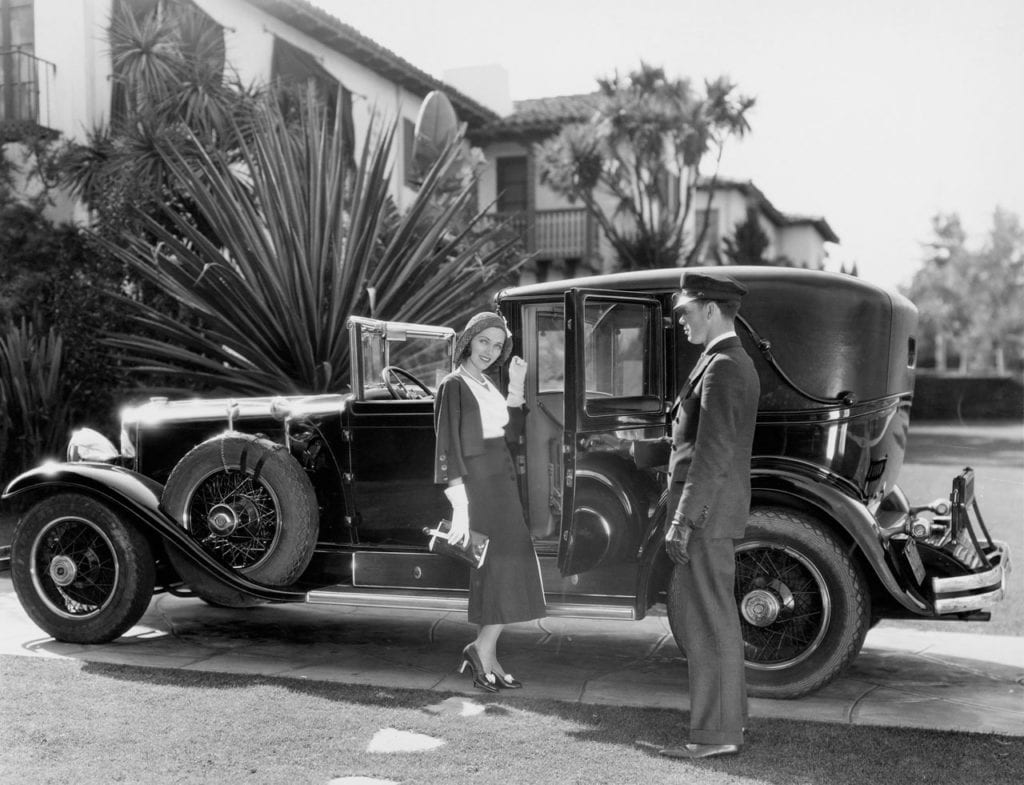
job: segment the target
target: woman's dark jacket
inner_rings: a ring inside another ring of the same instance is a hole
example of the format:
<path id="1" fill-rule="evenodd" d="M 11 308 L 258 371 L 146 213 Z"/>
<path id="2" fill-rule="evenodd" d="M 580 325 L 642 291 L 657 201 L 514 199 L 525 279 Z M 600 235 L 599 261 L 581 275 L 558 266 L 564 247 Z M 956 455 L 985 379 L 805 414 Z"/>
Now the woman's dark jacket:
<path id="1" fill-rule="evenodd" d="M 484 454 L 485 447 L 479 405 L 467 381 L 458 374 L 452 373 L 445 377 L 438 389 L 434 404 L 434 417 L 436 440 L 434 477 L 436 483 L 445 483 L 468 474 L 464 458 Z M 506 443 L 516 444 L 523 427 L 524 409 L 519 407 L 509 407 L 510 422 L 505 429 Z"/>

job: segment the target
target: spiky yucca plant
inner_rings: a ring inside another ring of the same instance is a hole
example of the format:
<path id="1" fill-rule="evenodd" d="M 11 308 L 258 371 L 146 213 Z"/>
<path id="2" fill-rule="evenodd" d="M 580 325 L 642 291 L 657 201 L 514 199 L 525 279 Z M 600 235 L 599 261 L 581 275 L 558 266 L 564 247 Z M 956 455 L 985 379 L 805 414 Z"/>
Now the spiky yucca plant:
<path id="1" fill-rule="evenodd" d="M 186 214 L 165 205 L 158 216 L 137 215 L 144 232 L 127 233 L 117 240 L 97 235 L 97 242 L 145 281 L 173 298 L 179 310 L 173 316 L 125 297 L 143 336 L 120 334 L 109 339 L 139 369 L 179 380 L 169 388 L 194 389 L 197 383 L 230 394 L 308 393 L 340 391 L 349 380 L 347 317 L 354 314 L 421 322 L 460 325 L 512 269 L 511 244 L 499 230 L 480 228 L 481 215 L 460 222 L 475 187 L 470 181 L 453 196 L 439 197 L 441 179 L 459 153 L 458 143 L 451 145 L 431 169 L 408 211 L 398 216 L 388 194 L 395 124 L 370 123 L 354 173 L 341 143 L 340 110 L 333 125 L 311 100 L 296 121 L 288 122 L 271 101 L 259 107 L 251 134 L 238 134 L 239 147 L 230 153 L 194 146 L 189 156 L 172 146 L 160 151 L 177 187 L 194 207 Z"/>
<path id="2" fill-rule="evenodd" d="M 69 426 L 68 392 L 62 376 L 63 341 L 52 326 L 47 333 L 41 334 L 31 321 L 23 319 L 18 323 L 8 323 L 0 339 L 0 483 L 45 457 L 58 457 Z"/>

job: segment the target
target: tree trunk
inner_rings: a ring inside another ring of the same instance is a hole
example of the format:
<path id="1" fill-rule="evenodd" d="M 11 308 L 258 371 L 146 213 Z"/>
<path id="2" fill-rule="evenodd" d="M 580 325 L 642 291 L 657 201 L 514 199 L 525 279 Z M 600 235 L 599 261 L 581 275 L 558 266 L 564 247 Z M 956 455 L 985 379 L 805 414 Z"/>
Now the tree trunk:
<path id="1" fill-rule="evenodd" d="M 940 328 L 936 331 L 935 338 L 935 363 L 936 371 L 943 373 L 947 371 L 947 338 L 944 329 Z"/>

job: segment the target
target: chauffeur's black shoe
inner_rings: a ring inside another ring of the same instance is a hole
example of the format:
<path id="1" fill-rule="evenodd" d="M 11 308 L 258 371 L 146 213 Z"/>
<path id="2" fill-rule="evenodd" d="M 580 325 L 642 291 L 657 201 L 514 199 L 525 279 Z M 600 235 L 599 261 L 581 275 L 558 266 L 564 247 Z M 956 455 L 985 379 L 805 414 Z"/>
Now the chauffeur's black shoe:
<path id="1" fill-rule="evenodd" d="M 667 757 L 683 759 L 700 759 L 737 754 L 740 750 L 740 745 L 732 744 L 699 744 L 689 743 L 682 746 L 662 749 L 658 753 Z"/>

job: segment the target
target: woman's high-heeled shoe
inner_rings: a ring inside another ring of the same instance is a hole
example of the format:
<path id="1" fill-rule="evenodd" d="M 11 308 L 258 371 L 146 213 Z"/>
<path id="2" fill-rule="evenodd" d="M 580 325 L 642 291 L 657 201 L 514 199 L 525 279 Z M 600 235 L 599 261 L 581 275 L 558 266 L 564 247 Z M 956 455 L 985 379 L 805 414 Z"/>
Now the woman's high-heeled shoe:
<path id="1" fill-rule="evenodd" d="M 495 678 L 497 686 L 502 689 L 521 689 L 524 685 L 508 673 L 504 674 L 505 675 L 492 674 Z"/>
<path id="2" fill-rule="evenodd" d="M 466 667 L 470 668 L 473 686 L 485 691 L 493 693 L 498 691 L 497 679 L 493 674 L 485 672 L 481 661 L 473 643 L 463 648 L 462 657 L 458 670 L 460 674 L 465 672 Z"/>

